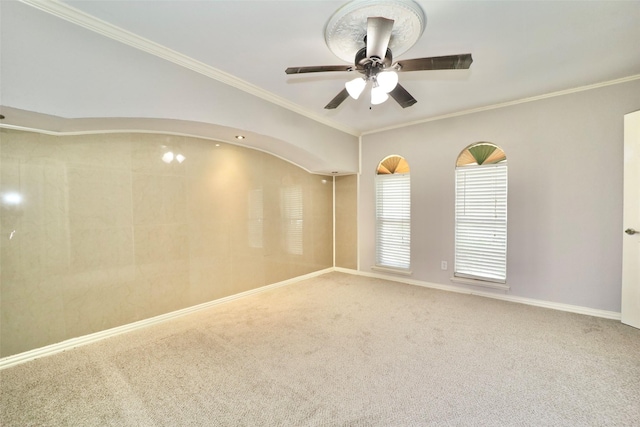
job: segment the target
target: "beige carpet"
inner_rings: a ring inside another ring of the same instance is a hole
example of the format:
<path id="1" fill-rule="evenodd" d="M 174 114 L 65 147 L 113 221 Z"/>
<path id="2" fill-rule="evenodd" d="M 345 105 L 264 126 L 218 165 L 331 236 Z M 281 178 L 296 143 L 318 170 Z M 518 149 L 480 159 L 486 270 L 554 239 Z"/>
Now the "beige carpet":
<path id="1" fill-rule="evenodd" d="M 406 426 L 640 426 L 640 331 L 614 321 L 332 272 L 314 279 L 212 307 L 205 311 L 1 371 L 1 421 L 3 426 L 269 426 L 273 425 Z"/>

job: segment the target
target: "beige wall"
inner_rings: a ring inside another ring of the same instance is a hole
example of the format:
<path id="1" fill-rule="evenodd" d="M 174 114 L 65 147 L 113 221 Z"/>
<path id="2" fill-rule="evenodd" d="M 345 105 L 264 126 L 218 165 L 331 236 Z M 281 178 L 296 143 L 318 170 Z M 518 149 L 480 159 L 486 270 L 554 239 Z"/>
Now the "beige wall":
<path id="1" fill-rule="evenodd" d="M 357 269 L 357 175 L 335 176 L 335 214 L 336 218 L 335 233 L 335 263 L 336 267 L 352 269 Z"/>
<path id="2" fill-rule="evenodd" d="M 287 162 L 255 150 L 193 138 L 143 134 L 115 134 L 57 137 L 25 132 L 2 130 L 0 146 L 0 192 L 4 196 L 14 191 L 24 199 L 16 205 L 3 198 L 0 221 L 1 283 L 1 352 L 3 357 L 179 309 L 326 268 L 332 265 L 332 188 L 330 178 L 310 174 Z M 168 150 L 185 155 L 185 162 L 163 163 L 161 156 Z"/>

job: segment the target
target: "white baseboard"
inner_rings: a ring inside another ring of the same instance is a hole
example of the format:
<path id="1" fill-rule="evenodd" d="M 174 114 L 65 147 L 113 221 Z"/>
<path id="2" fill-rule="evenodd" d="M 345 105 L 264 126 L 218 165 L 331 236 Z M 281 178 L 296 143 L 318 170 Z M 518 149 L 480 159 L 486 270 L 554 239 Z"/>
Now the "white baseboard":
<path id="1" fill-rule="evenodd" d="M 449 285 L 438 284 L 400 277 L 368 272 L 338 268 L 334 270 L 346 273 L 398 282 L 418 286 L 453 292 L 474 295 L 518 303 L 568 312 L 621 321 L 621 314 L 618 312 L 596 309 L 586 307 L 522 297 L 510 295 L 506 295 L 481 291 Z"/>
<path id="2" fill-rule="evenodd" d="M 33 360 L 34 359 L 51 355 L 84 345 L 92 343 L 108 338 L 163 322 L 172 319 L 183 316 L 240 298 L 274 289 L 280 287 L 289 285 L 330 272 L 335 271 L 332 267 L 301 276 L 229 296 L 157 316 L 117 327 L 71 339 L 58 343 L 17 354 L 0 359 L 0 370 Z"/>
<path id="3" fill-rule="evenodd" d="M 356 275 L 360 274 L 360 272 L 358 270 L 350 269 L 339 267 L 335 267 L 334 266 L 333 271 L 338 272 Z"/>
<path id="4" fill-rule="evenodd" d="M 480 296 L 545 308 L 615 320 L 621 320 L 621 313 L 566 304 L 533 299 L 509 295 L 503 295 L 463 288 L 454 286 L 431 283 L 408 278 L 354 270 L 338 267 L 332 267 L 294 278 L 240 293 L 183 309 L 102 331 L 79 337 L 14 355 L 0 359 L 0 370 L 33 360 L 42 357 L 51 355 L 108 338 L 156 324 L 241 298 L 296 283 L 331 272 L 337 272 L 392 281 L 412 285 L 453 292 Z"/>

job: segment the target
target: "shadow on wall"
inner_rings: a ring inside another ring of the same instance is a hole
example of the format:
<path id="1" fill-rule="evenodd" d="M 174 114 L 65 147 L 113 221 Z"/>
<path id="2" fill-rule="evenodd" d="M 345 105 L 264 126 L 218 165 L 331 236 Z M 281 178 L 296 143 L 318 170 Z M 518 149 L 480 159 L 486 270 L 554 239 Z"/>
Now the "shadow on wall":
<path id="1" fill-rule="evenodd" d="M 1 254 L 2 288 L 1 357 L 8 356 L 72 338 L 140 320 L 330 267 L 332 263 L 332 187 L 330 178 L 312 174 L 266 153 L 237 146 L 194 138 L 151 134 L 113 134 L 58 137 L 3 129 L 1 133 Z"/>

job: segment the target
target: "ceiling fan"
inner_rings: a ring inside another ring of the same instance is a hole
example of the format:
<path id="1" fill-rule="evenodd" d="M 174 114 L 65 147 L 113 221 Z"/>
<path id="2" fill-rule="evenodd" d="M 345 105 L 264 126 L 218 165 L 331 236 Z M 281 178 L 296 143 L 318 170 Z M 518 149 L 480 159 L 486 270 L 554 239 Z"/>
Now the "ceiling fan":
<path id="1" fill-rule="evenodd" d="M 324 109 L 335 109 L 348 97 L 358 98 L 370 81 L 371 84 L 371 104 L 376 105 L 386 101 L 390 96 L 404 108 L 414 105 L 417 101 L 405 88 L 398 83 L 398 72 L 433 70 L 468 69 L 473 61 L 471 54 L 464 54 L 401 60 L 394 63 L 389 44 L 391 39 L 394 20 L 382 17 L 368 17 L 364 42 L 365 46 L 357 51 L 353 65 L 310 66 L 302 67 L 290 67 L 285 70 L 286 74 L 296 74 L 339 71 L 346 72 L 356 71 L 364 75 L 346 83 L 345 88 L 326 105 Z"/>

